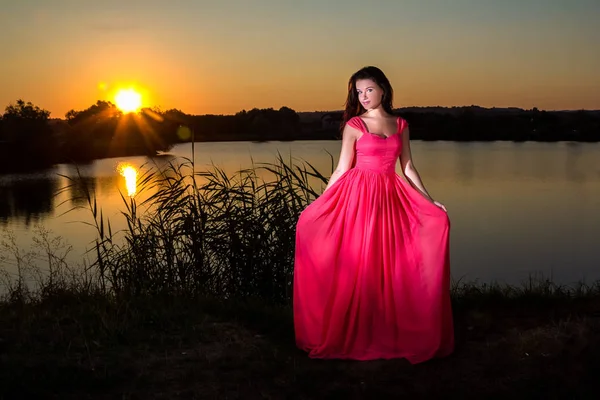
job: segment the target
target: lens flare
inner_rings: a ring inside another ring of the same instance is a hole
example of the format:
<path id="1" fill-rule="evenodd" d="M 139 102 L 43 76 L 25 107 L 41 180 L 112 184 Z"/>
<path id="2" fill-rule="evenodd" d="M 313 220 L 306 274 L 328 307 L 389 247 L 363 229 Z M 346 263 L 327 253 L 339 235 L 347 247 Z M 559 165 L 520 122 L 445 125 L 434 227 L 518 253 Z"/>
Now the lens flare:
<path id="1" fill-rule="evenodd" d="M 191 135 L 191 131 L 189 127 L 183 125 L 178 127 L 177 132 L 178 137 L 182 140 L 186 140 L 190 139 Z"/>

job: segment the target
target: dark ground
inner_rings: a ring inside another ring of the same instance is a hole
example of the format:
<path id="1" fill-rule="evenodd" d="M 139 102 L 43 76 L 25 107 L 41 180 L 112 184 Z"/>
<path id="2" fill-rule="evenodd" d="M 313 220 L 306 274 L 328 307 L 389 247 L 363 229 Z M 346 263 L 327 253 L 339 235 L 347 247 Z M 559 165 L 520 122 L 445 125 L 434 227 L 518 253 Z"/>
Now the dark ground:
<path id="1" fill-rule="evenodd" d="M 417 365 L 401 360 L 361 362 L 312 360 L 294 347 L 291 309 L 267 307 L 249 302 L 224 304 L 217 302 L 168 298 L 110 302 L 101 296 L 56 294 L 38 302 L 7 301 L 0 305 L 0 399 L 297 399 L 336 398 L 344 399 L 383 398 L 493 398 L 596 399 L 600 381 L 600 298 L 596 296 L 579 299 L 475 299 L 454 301 L 457 348 L 452 356 Z"/>

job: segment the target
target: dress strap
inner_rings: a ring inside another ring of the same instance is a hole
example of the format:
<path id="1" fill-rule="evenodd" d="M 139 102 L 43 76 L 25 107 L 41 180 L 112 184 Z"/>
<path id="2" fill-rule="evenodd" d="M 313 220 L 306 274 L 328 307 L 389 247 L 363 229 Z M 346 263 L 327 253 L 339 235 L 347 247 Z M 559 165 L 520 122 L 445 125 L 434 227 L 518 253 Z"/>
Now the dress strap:
<path id="1" fill-rule="evenodd" d="M 399 126 L 399 132 L 400 134 L 404 131 L 407 126 L 408 128 L 408 123 L 404 118 L 400 117 L 398 117 L 400 121 Z"/>
<path id="2" fill-rule="evenodd" d="M 364 133 L 365 132 L 365 128 L 361 119 L 357 116 L 353 117 L 347 121 L 347 125 L 359 130 Z"/>
<path id="3" fill-rule="evenodd" d="M 369 133 L 366 126 L 364 122 L 359 116 L 355 116 L 348 120 L 346 124 L 364 133 Z M 402 133 L 408 125 L 408 123 L 405 119 L 401 117 L 397 117 L 399 121 L 399 132 L 397 133 Z"/>

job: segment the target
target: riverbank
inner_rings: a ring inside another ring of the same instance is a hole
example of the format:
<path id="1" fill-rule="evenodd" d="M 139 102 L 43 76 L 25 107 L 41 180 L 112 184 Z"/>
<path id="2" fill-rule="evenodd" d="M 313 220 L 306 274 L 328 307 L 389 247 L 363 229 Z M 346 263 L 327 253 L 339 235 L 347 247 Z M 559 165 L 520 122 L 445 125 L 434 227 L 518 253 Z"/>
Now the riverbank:
<path id="1" fill-rule="evenodd" d="M 30 299 L 14 294 L 0 304 L 0 398 L 122 399 L 224 399 L 399 398 L 407 395 L 411 398 L 458 396 L 462 398 L 593 398 L 597 387 L 595 382 L 600 371 L 600 285 L 569 290 L 542 282 L 520 288 L 466 285 L 453 289 L 453 300 L 457 346 L 453 356 L 414 366 L 403 360 L 361 362 L 312 360 L 294 347 L 292 314 L 289 306 L 274 306 L 247 300 L 240 302 L 170 296 L 115 299 L 89 288 L 51 290 Z"/>

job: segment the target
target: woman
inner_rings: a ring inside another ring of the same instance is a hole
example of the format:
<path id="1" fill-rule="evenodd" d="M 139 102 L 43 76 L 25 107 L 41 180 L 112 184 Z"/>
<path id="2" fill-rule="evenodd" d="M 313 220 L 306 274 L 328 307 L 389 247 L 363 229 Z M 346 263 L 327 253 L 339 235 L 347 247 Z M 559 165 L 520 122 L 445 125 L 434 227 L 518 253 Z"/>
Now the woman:
<path id="1" fill-rule="evenodd" d="M 350 77 L 343 124 L 341 151 L 338 164 L 323 193 L 302 212 L 297 224 L 294 275 L 294 316 L 296 343 L 312 357 L 363 360 L 401 358 L 417 363 L 451 354 L 454 346 L 453 324 L 449 292 L 449 222 L 444 205 L 430 198 L 411 159 L 408 124 L 404 119 L 394 116 L 392 106 L 393 90 L 384 73 L 376 67 L 365 67 Z M 394 172 L 398 158 L 406 181 Z"/>

